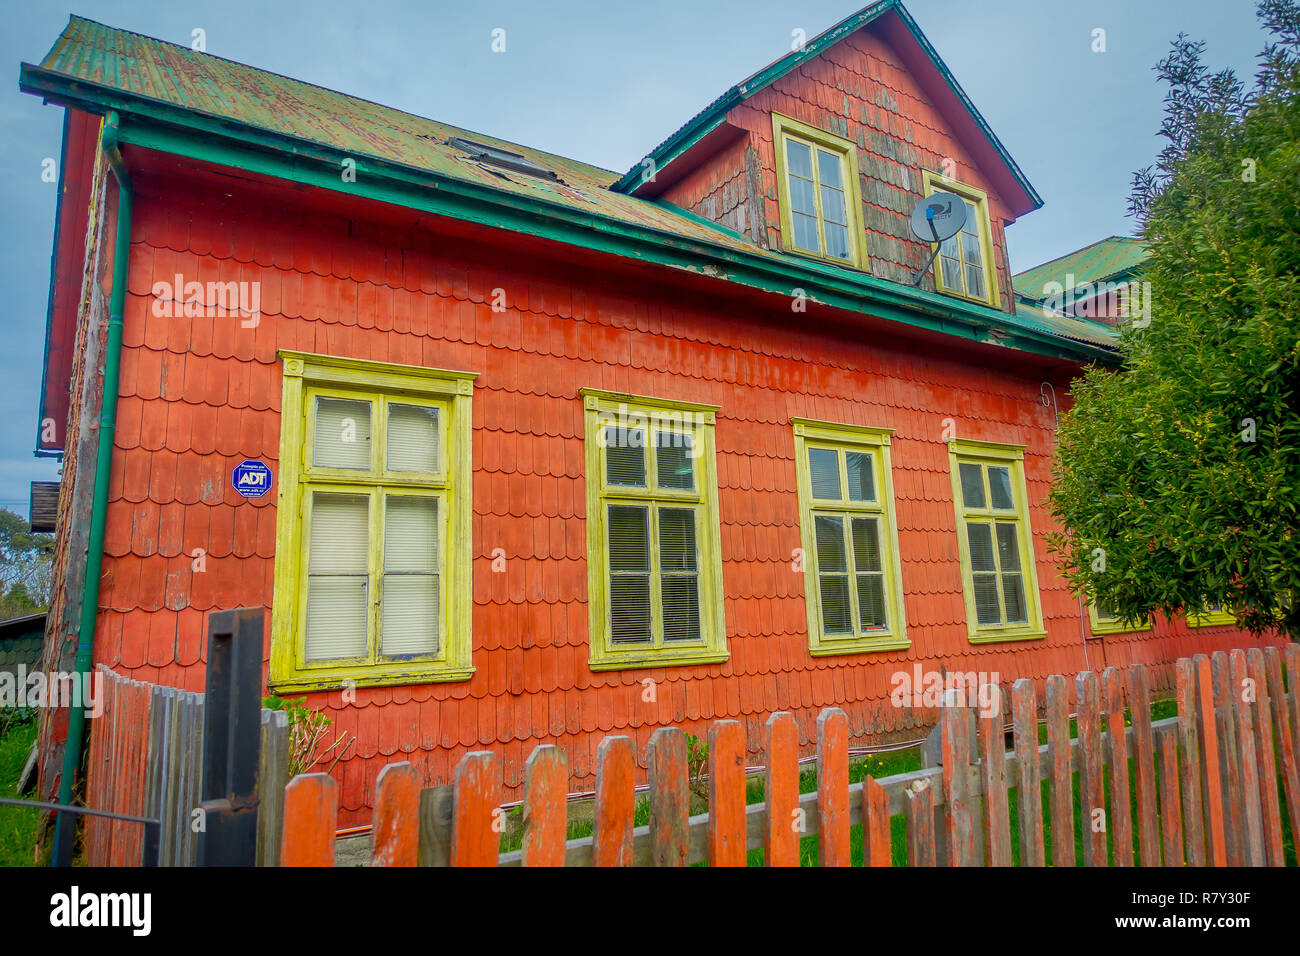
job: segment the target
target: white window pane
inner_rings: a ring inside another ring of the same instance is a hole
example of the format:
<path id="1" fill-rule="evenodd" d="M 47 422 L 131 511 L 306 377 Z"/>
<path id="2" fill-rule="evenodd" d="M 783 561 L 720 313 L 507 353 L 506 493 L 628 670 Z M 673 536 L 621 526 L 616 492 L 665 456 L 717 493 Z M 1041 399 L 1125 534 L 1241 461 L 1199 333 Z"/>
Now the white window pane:
<path id="1" fill-rule="evenodd" d="M 975 266 L 967 266 L 965 271 L 966 275 L 966 293 L 972 297 L 981 298 L 987 297 L 983 268 Z"/>
<path id="2" fill-rule="evenodd" d="M 317 401 L 313 453 L 313 464 L 318 467 L 341 468 L 367 470 L 371 467 L 371 403 L 366 401 L 348 400 L 318 396 Z"/>
<path id="3" fill-rule="evenodd" d="M 1007 510 L 1014 510 L 1014 504 L 1011 490 L 1010 469 L 1002 466 L 988 466 L 988 472 L 991 501 L 991 506 L 996 509 Z"/>
<path id="4" fill-rule="evenodd" d="M 367 653 L 367 577 L 363 575 L 309 575 L 307 600 L 305 656 L 308 661 L 333 660 L 365 657 Z"/>
<path id="5" fill-rule="evenodd" d="M 942 286 L 946 289 L 961 292 L 963 288 L 961 263 L 957 260 L 946 256 L 940 256 L 942 271 Z"/>
<path id="6" fill-rule="evenodd" d="M 815 521 L 815 537 L 817 552 L 817 565 L 820 572 L 842 572 L 847 570 L 847 554 L 844 537 L 843 517 L 835 516 L 816 516 Z"/>
<path id="7" fill-rule="evenodd" d="M 790 183 L 790 189 L 791 207 L 794 212 L 810 216 L 816 216 L 816 206 L 814 184 L 810 181 L 791 176 Z"/>
<path id="8" fill-rule="evenodd" d="M 982 469 L 980 465 L 965 463 L 960 463 L 959 472 L 964 508 L 981 509 L 986 506 Z"/>
<path id="9" fill-rule="evenodd" d="M 853 501 L 875 501 L 873 462 L 871 453 L 855 452 L 846 452 L 846 467 L 848 482 L 849 499 Z"/>
<path id="10" fill-rule="evenodd" d="M 845 227 L 827 221 L 824 228 L 826 240 L 826 250 L 828 255 L 838 258 L 848 260 L 850 256 L 848 233 Z"/>
<path id="11" fill-rule="evenodd" d="M 977 236 L 963 232 L 961 234 L 965 262 L 969 265 L 973 265 L 982 268 L 983 259 L 981 245 Z"/>
<path id="12" fill-rule="evenodd" d="M 438 649 L 439 631 L 439 576 L 434 574 L 385 574 L 381 598 L 382 612 L 382 654 L 387 657 L 436 654 Z"/>
<path id="13" fill-rule="evenodd" d="M 1007 623 L 1025 623 L 1027 619 L 1022 576 L 1018 573 L 1003 575 L 1003 585 Z"/>
<path id="14" fill-rule="evenodd" d="M 817 221 L 815 217 L 801 214 L 796 212 L 791 215 L 794 231 L 794 246 L 799 249 L 812 252 L 820 252 L 820 243 L 817 230 Z"/>
<path id="15" fill-rule="evenodd" d="M 369 501 L 368 496 L 313 493 L 309 531 L 310 541 L 309 573 L 366 573 L 368 569 Z"/>
<path id="16" fill-rule="evenodd" d="M 881 557 L 879 545 L 878 522 L 877 518 L 852 518 L 852 531 L 855 569 L 859 572 L 882 570 Z"/>
<path id="17" fill-rule="evenodd" d="M 827 223 L 846 224 L 846 206 L 844 193 L 840 190 L 823 185 L 821 192 L 823 217 Z"/>
<path id="18" fill-rule="evenodd" d="M 994 554 L 991 531 L 989 525 L 981 523 L 970 523 L 967 528 L 970 559 L 972 569 L 977 572 L 993 572 L 997 571 Z"/>
<path id="19" fill-rule="evenodd" d="M 387 437 L 387 466 L 389 470 L 428 473 L 439 472 L 439 442 L 438 409 L 404 404 L 390 404 Z"/>
<path id="20" fill-rule="evenodd" d="M 885 595 L 883 574 L 879 573 L 857 574 L 858 599 L 861 617 L 861 626 L 863 630 L 880 630 L 886 627 Z"/>
<path id="21" fill-rule="evenodd" d="M 663 489 L 690 490 L 694 488 L 694 471 L 692 453 L 692 437 L 689 433 L 659 432 L 657 436 L 656 463 L 658 486 Z"/>
<path id="22" fill-rule="evenodd" d="M 805 144 L 792 140 L 787 139 L 786 143 L 787 155 L 787 163 L 790 173 L 794 176 L 798 176 L 808 180 L 812 180 L 811 153 L 810 147 Z"/>
<path id="23" fill-rule="evenodd" d="M 812 498 L 830 500 L 841 500 L 841 491 L 839 469 L 839 454 L 834 449 L 808 448 Z"/>
<path id="24" fill-rule="evenodd" d="M 838 154 L 818 149 L 818 164 L 820 183 L 842 190 L 844 185 L 841 173 L 841 160 Z"/>
<path id="25" fill-rule="evenodd" d="M 367 635 L 369 500 L 366 496 L 313 493 L 310 514 L 305 657 L 312 661 L 365 657 L 367 652 Z"/>
<path id="26" fill-rule="evenodd" d="M 439 570 L 439 554 L 438 499 L 425 497 L 403 497 L 391 496 L 386 499 L 384 559 L 385 571 L 433 572 Z"/>
<path id="27" fill-rule="evenodd" d="M 996 531 L 997 538 L 999 567 L 1004 571 L 1020 571 L 1020 558 L 1018 548 L 1018 538 L 1016 525 L 1011 523 L 998 523 Z"/>
<path id="28" fill-rule="evenodd" d="M 852 614 L 849 593 L 848 574 L 821 574 L 819 578 L 819 588 L 824 631 L 828 634 L 847 634 L 853 632 Z"/>
<path id="29" fill-rule="evenodd" d="M 611 485 L 644 487 L 646 483 L 646 463 L 645 456 L 646 434 L 643 429 L 605 428 L 606 482 Z"/>
<path id="30" fill-rule="evenodd" d="M 973 581 L 978 625 L 997 625 L 1003 623 L 998 595 L 997 575 L 992 573 L 975 573 Z"/>

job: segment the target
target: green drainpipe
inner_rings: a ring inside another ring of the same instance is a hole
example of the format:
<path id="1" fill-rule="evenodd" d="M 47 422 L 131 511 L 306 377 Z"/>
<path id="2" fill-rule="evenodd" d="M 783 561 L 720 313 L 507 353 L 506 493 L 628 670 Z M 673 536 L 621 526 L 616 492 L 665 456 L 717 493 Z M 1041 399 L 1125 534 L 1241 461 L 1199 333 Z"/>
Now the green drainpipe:
<path id="1" fill-rule="evenodd" d="M 102 129 L 102 148 L 118 184 L 118 199 L 112 287 L 106 343 L 97 458 L 75 670 L 88 688 L 93 664 L 93 649 L 104 548 L 106 509 L 116 421 L 125 294 L 127 285 L 133 195 L 129 176 L 119 150 L 119 118 L 116 111 L 109 111 Z M 72 707 L 70 713 L 58 801 L 60 805 L 71 806 L 75 775 L 80 765 L 85 733 L 85 707 Z M 54 865 L 71 865 L 75 814 L 59 813 L 56 825 L 53 855 Z"/>

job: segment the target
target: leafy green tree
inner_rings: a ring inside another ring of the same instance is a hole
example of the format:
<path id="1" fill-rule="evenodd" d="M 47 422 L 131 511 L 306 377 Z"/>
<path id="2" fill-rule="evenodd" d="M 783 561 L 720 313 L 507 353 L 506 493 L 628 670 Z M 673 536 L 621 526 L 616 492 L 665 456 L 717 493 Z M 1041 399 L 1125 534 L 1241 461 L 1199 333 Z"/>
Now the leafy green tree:
<path id="1" fill-rule="evenodd" d="M 1257 633 L 1276 629 L 1300 640 L 1300 330 L 1300 12 L 1295 0 L 1263 0 L 1256 11 L 1269 36 L 1252 89 L 1229 71 L 1211 74 L 1200 61 L 1205 46 L 1180 35 L 1156 69 L 1168 89 L 1160 134 L 1167 141 L 1154 166 L 1136 173 L 1130 206 L 1151 249 L 1144 277 L 1151 282 L 1152 308 L 1150 325 L 1125 328 L 1121 341 L 1122 367 L 1118 372 L 1090 369 L 1073 385 L 1074 406 L 1062 419 L 1051 504 L 1066 533 L 1053 536 L 1070 583 L 1132 622 L 1150 611 L 1194 613 L 1207 605 L 1233 610 L 1241 625 Z"/>
<path id="2" fill-rule="evenodd" d="M 35 613 L 47 608 L 50 603 L 53 571 L 54 536 L 47 534 L 31 532 L 29 523 L 19 515 L 6 509 L 0 509 L 0 621 Z"/>

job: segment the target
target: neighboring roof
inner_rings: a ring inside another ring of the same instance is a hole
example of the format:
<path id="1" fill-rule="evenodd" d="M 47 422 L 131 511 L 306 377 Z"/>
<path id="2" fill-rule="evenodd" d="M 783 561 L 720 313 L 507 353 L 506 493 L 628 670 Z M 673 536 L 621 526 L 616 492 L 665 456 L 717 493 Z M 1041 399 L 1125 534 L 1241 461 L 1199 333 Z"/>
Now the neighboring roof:
<path id="1" fill-rule="evenodd" d="M 48 612 L 43 611 L 38 613 L 4 620 L 0 620 L 0 640 L 6 640 L 21 637 L 35 633 L 43 633 Z"/>
<path id="2" fill-rule="evenodd" d="M 1045 309 L 1033 303 L 1023 301 L 1018 295 L 1015 302 L 1017 317 L 1027 323 L 1035 325 L 1046 331 L 1080 342 L 1113 345 L 1115 341 L 1115 335 L 1111 327 L 1099 322 L 1087 319 L 1068 317 Z"/>
<path id="3" fill-rule="evenodd" d="M 617 175 L 592 165 L 451 126 L 170 43 L 73 17 L 39 67 L 23 63 L 19 87 L 52 101 L 94 113 L 121 112 L 123 142 L 301 182 L 649 262 L 663 264 L 785 295 L 793 288 L 807 288 L 815 302 L 980 341 L 998 341 L 1021 349 L 1082 361 L 1109 360 L 1114 338 L 1095 339 L 1087 322 L 1065 330 L 848 269 L 756 247 L 740 235 L 668 203 L 611 191 Z M 558 174 L 555 181 L 483 165 L 447 141 L 459 137 L 517 154 Z M 353 160 L 358 173 L 355 184 L 342 185 L 338 170 L 345 160 Z M 905 12 L 891 2 L 878 7 Z"/>
<path id="4" fill-rule="evenodd" d="M 1035 302 L 1045 299 L 1044 286 L 1050 282 L 1061 283 L 1063 293 L 1084 284 L 1114 279 L 1134 272 L 1148 255 L 1148 248 L 1145 241 L 1136 237 L 1112 236 L 1093 243 L 1078 250 L 1015 275 L 1012 280 L 1016 295 Z M 1067 277 L 1073 275 L 1073 282 L 1067 286 Z"/>
<path id="5" fill-rule="evenodd" d="M 982 166 L 989 161 L 998 162 L 1009 176 L 1010 189 L 1002 176 L 1002 197 L 1016 217 L 1043 205 L 1038 194 L 899 0 L 882 0 L 855 13 L 724 92 L 647 155 L 660 171 L 719 125 L 732 108 L 863 27 L 879 20 L 884 34 L 942 110 L 945 106 L 955 129 Z M 641 186 L 645 167 L 642 159 L 612 185 L 615 190 L 634 192 Z"/>

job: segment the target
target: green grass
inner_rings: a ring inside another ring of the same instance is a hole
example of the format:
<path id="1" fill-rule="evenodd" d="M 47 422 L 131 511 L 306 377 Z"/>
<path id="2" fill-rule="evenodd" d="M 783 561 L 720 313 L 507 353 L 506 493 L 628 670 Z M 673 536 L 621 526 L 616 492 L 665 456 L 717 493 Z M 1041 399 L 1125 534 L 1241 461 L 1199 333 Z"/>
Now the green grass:
<path id="1" fill-rule="evenodd" d="M 30 866 L 34 864 L 33 855 L 40 815 L 37 811 L 25 808 L 0 805 L 0 866 Z M 11 727 L 0 738 L 0 797 L 11 798 L 20 796 L 17 792 L 18 780 L 27 761 L 37 730 L 37 723 L 34 719 Z"/>

